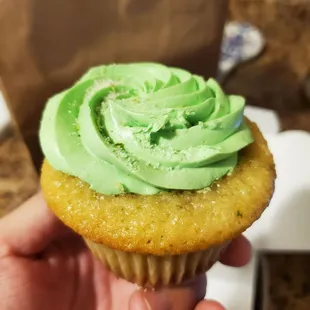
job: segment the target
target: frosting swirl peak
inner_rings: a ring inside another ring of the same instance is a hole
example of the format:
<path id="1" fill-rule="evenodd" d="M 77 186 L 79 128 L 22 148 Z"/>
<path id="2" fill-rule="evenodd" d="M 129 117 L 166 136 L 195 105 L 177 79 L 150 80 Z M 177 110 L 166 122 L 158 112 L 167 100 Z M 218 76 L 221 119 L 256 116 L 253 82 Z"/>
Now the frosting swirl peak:
<path id="1" fill-rule="evenodd" d="M 91 188 L 103 194 L 117 194 L 128 192 L 143 194 L 154 194 L 164 190 L 174 189 L 181 190 L 198 190 L 209 186 L 214 181 L 231 172 L 237 163 L 238 151 L 253 141 L 250 130 L 243 121 L 244 99 L 238 96 L 226 96 L 216 81 L 212 79 L 206 81 L 201 77 L 180 69 L 168 67 L 153 63 L 136 63 L 101 66 L 92 68 L 75 84 L 69 89 L 51 98 L 46 105 L 41 124 L 40 133 L 41 146 L 46 157 L 53 168 L 77 177 L 90 184 Z"/>

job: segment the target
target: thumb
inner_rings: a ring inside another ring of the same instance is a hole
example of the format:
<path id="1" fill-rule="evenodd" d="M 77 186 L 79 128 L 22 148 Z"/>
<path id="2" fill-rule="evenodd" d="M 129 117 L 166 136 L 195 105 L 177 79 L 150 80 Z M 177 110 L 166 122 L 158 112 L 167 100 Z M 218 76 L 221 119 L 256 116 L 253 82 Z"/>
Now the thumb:
<path id="1" fill-rule="evenodd" d="M 48 208 L 40 192 L 18 208 L 0 220 L 0 256 L 4 256 L 13 254 L 25 256 L 33 255 L 43 250 L 54 238 L 68 230 L 65 227 Z"/>

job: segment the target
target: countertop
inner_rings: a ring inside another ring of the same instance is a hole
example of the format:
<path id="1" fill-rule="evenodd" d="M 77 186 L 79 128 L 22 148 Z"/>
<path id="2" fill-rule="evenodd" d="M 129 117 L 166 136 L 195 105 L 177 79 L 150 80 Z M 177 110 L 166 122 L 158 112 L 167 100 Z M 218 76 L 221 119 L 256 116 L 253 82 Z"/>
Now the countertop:
<path id="1" fill-rule="evenodd" d="M 2 216 L 15 208 L 38 190 L 38 180 L 37 175 L 33 167 L 26 147 L 24 144 L 22 139 L 19 135 L 18 131 L 12 128 L 8 128 L 0 140 L 0 216 Z"/>
<path id="2" fill-rule="evenodd" d="M 310 1 L 284 0 L 230 0 L 230 14 L 232 19 L 251 23 L 257 26 L 263 33 L 267 42 L 265 50 L 261 56 L 254 60 L 237 68 L 226 81 L 225 87 L 228 92 L 241 94 L 247 97 L 249 104 L 269 108 L 278 112 L 280 116 L 283 130 L 294 129 L 299 129 L 310 131 L 310 81 L 309 77 L 310 71 Z M 309 86 L 304 86 L 307 79 Z"/>

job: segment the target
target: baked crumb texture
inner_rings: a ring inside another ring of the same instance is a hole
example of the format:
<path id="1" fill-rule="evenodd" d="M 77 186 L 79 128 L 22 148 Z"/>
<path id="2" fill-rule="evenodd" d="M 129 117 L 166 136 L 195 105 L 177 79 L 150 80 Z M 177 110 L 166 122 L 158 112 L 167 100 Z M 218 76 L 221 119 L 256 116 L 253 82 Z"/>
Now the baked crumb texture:
<path id="1" fill-rule="evenodd" d="M 234 238 L 248 228 L 253 222 L 257 220 L 268 205 L 274 190 L 274 182 L 276 175 L 274 162 L 266 142 L 255 123 L 247 121 L 256 141 L 240 152 L 238 164 L 231 175 L 214 182 L 210 189 L 201 191 L 177 191 L 147 196 L 132 194 L 127 194 L 116 196 L 105 196 L 90 189 L 89 185 L 79 179 L 55 170 L 45 161 L 42 168 L 41 183 L 44 195 L 50 207 L 61 220 L 84 238 L 117 250 L 158 256 L 175 255 L 200 251 L 216 246 Z M 102 182 L 109 182 L 109 176 L 102 175 Z"/>

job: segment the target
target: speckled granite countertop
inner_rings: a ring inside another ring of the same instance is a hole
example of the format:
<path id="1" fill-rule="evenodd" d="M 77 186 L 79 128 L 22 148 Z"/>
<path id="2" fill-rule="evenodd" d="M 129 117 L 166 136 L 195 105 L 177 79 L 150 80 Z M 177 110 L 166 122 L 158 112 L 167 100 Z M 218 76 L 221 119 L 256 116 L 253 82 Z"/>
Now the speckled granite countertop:
<path id="1" fill-rule="evenodd" d="M 17 131 L 13 129 L 9 129 L 6 133 L 7 134 L 0 139 L 0 216 L 2 216 L 16 207 L 37 191 L 38 187 L 38 178 L 30 160 L 28 152 L 22 140 Z"/>

